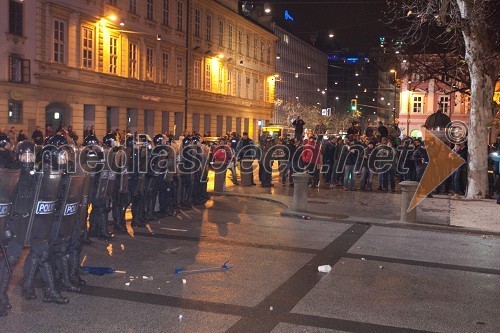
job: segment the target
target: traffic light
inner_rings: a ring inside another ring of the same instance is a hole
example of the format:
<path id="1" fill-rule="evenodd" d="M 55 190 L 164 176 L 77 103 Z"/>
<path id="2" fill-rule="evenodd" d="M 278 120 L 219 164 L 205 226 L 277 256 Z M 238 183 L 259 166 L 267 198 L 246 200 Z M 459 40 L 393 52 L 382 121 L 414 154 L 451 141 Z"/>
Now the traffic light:
<path id="1" fill-rule="evenodd" d="M 357 109 L 357 99 L 351 99 L 350 110 L 352 111 L 356 111 Z"/>

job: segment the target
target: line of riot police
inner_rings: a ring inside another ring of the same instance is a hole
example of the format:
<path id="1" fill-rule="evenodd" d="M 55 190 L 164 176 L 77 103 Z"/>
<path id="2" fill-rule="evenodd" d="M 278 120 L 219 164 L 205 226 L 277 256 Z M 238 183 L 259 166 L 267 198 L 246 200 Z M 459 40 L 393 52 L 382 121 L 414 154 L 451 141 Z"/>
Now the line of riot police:
<path id="1" fill-rule="evenodd" d="M 0 260 L 0 316 L 6 315 L 11 307 L 7 292 L 12 271 L 22 254 L 23 248 L 30 250 L 23 268 L 22 295 L 29 300 L 36 299 L 35 282 L 36 276 L 40 274 L 44 288 L 43 301 L 66 305 L 69 301 L 61 292 L 80 292 L 85 283 L 79 276 L 82 245 L 93 236 L 109 242 L 113 237 L 108 228 L 108 213 L 112 213 L 115 231 L 126 231 L 125 214 L 130 205 L 132 214 L 132 226 L 145 227 L 148 221 L 167 216 L 175 216 L 179 209 L 190 209 L 193 205 L 204 204 L 209 198 L 207 190 L 209 147 L 201 144 L 198 137 L 185 137 L 180 145 L 159 133 L 152 139 L 147 135 L 127 136 L 125 146 L 120 146 L 113 135 L 107 134 L 101 142 L 94 136 L 88 136 L 81 147 L 74 147 L 60 134 L 47 139 L 44 146 L 37 146 L 29 141 L 23 141 L 11 148 L 9 138 L 0 136 L 0 243 L 3 256 Z"/>

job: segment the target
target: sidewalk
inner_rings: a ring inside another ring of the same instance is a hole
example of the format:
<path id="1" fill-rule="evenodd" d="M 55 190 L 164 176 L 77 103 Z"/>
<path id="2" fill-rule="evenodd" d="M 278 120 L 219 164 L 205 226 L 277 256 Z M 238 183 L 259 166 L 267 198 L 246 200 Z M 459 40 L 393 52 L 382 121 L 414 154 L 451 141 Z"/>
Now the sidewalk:
<path id="1" fill-rule="evenodd" d="M 399 223 L 401 208 L 401 192 L 398 184 L 396 184 L 396 193 L 376 191 L 344 191 L 341 187 L 308 189 L 308 216 L 325 220 L 352 221 L 388 224 Z M 495 200 L 476 200 L 454 199 L 447 195 L 434 195 L 434 198 L 426 198 L 417 208 L 417 222 L 421 224 L 454 227 L 477 232 L 483 231 L 488 232 L 500 233 L 500 205 L 496 204 Z M 219 194 L 255 197 L 280 202 L 288 207 L 292 205 L 294 187 L 287 185 L 282 185 L 276 171 L 273 175 L 273 188 L 261 188 L 257 174 L 253 177 L 258 185 L 249 187 L 236 186 L 231 183 L 230 177 L 227 178 L 227 191 Z M 213 184 L 209 184 L 209 190 L 213 189 Z"/>

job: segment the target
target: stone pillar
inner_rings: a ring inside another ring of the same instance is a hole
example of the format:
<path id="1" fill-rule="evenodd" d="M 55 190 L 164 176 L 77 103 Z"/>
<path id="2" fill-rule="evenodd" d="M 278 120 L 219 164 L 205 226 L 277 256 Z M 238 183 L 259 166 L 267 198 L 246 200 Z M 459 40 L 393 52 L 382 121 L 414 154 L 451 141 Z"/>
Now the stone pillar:
<path id="1" fill-rule="evenodd" d="M 401 217 L 400 221 L 403 222 L 416 223 L 416 208 L 412 209 L 411 211 L 407 211 L 409 207 L 413 197 L 417 189 L 419 183 L 414 181 L 401 181 L 400 184 L 402 190 L 401 209 Z"/>
<path id="2" fill-rule="evenodd" d="M 251 186 L 253 182 L 253 174 L 254 168 L 252 159 L 247 159 L 243 160 L 243 158 L 240 162 L 241 187 L 242 186 Z"/>
<path id="3" fill-rule="evenodd" d="M 308 185 L 310 177 L 309 173 L 301 172 L 297 172 L 292 175 L 294 183 L 294 188 L 293 201 L 292 205 L 291 210 L 297 212 L 307 212 Z"/>
<path id="4" fill-rule="evenodd" d="M 214 191 L 217 192 L 223 192 L 224 190 L 224 183 L 226 176 L 227 168 L 227 164 L 226 164 L 222 162 L 215 162 L 213 163 L 214 175 L 215 173 L 214 180 Z"/>

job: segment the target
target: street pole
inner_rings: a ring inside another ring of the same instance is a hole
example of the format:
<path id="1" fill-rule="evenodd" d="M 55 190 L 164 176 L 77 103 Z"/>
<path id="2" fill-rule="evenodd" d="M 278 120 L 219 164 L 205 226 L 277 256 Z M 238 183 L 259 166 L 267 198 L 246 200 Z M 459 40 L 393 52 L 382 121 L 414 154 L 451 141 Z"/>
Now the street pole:
<path id="1" fill-rule="evenodd" d="M 186 10 L 187 14 L 186 17 L 187 21 L 185 42 L 186 46 L 185 58 L 185 91 L 184 120 L 184 130 L 188 131 L 187 130 L 188 118 L 188 111 L 189 89 L 189 72 L 190 40 L 189 36 L 190 30 L 190 2 L 191 1 L 187 0 L 187 6 Z"/>

